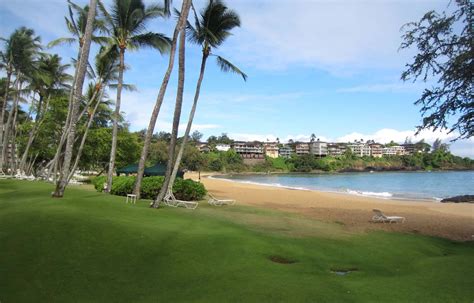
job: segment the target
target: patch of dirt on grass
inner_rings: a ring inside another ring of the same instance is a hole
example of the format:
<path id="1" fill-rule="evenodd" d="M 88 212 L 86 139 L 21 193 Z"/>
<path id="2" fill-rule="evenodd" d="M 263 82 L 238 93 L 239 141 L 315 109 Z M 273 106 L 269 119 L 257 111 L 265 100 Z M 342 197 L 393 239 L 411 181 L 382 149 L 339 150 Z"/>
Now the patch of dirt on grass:
<path id="1" fill-rule="evenodd" d="M 288 259 L 284 257 L 273 255 L 275 256 L 270 256 L 268 259 L 273 262 L 275 263 L 284 264 L 292 264 L 298 262 L 295 260 Z"/>

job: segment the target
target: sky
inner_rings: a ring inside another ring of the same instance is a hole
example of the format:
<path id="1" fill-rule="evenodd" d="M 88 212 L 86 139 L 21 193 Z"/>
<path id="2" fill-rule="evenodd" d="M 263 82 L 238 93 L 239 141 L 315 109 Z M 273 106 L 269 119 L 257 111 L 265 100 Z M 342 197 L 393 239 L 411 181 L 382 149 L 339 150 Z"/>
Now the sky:
<path id="1" fill-rule="evenodd" d="M 207 136 L 225 133 L 235 140 L 308 140 L 312 133 L 322 140 L 345 142 L 357 139 L 373 139 L 384 144 L 392 140 L 402 143 L 408 137 L 415 141 L 422 139 L 432 143 L 438 137 L 448 143 L 457 135 L 453 133 L 424 131 L 415 137 L 416 126 L 421 122 L 420 106 L 413 105 L 429 82 L 404 83 L 400 79 L 401 72 L 415 54 L 415 50 L 399 51 L 403 24 L 418 20 L 429 10 L 450 11 L 454 7 L 448 1 L 406 0 L 291 0 L 227 0 L 227 4 L 240 15 L 241 24 L 219 49 L 214 49 L 213 53 L 223 56 L 249 75 L 247 81 L 234 74 L 221 73 L 212 57 L 208 63 L 193 128 Z M 138 92 L 124 92 L 122 99 L 122 110 L 132 130 L 146 129 L 169 58 L 153 50 L 145 49 L 126 53 L 126 61 L 130 68 L 125 74 L 125 82 L 137 86 Z M 63 19 L 67 12 L 66 0 L 25 0 L 20 1 L 0 1 L 0 36 L 7 37 L 16 28 L 22 25 L 33 28 L 45 44 L 56 38 L 69 36 Z M 186 79 L 181 131 L 185 128 L 198 76 L 201 54 L 200 48 L 188 43 L 186 57 Z M 154 131 L 170 131 L 176 92 L 177 74 L 175 69 Z M 451 142 L 451 149 L 454 154 L 474 158 L 474 139 Z M 154 20 L 147 25 L 148 30 L 171 35 L 175 21 L 173 17 L 166 20 L 162 19 Z M 77 45 L 54 47 L 50 51 L 61 55 L 66 63 L 76 56 Z M 205 1 L 194 1 L 198 10 L 204 6 Z M 84 5 L 89 1 L 77 0 L 76 3 Z M 115 91 L 109 91 L 110 97 L 115 99 Z M 147 0 L 146 4 L 157 3 Z M 104 1 L 107 7 L 111 1 Z M 98 50 L 94 46 L 92 54 Z"/>

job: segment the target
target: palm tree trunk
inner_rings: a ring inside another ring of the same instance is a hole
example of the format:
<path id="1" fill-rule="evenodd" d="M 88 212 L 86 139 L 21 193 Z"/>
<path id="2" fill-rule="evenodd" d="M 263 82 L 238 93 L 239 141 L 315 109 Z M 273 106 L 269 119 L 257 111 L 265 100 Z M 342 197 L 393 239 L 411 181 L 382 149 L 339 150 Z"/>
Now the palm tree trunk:
<path id="1" fill-rule="evenodd" d="M 166 170 L 165 179 L 162 187 L 156 199 L 152 204 L 151 207 L 155 208 L 159 207 L 160 203 L 164 198 L 167 192 L 170 179 L 174 162 L 174 158 L 180 119 L 182 106 L 183 96 L 185 77 L 185 45 L 186 39 L 185 26 L 180 30 L 179 45 L 178 70 L 178 84 L 174 115 L 173 121 L 172 132 L 168 156 L 169 154 Z"/>
<path id="2" fill-rule="evenodd" d="M 174 65 L 175 56 L 178 36 L 180 31 L 185 25 L 191 4 L 191 0 L 184 0 L 182 4 L 181 14 L 174 30 L 169 59 L 168 67 L 163 79 L 150 120 L 144 139 L 144 144 L 139 162 L 134 192 L 140 200 L 140 193 L 141 185 L 144 173 L 145 165 L 148 154 L 148 152 L 151 141 L 156 123 L 167 88 Z"/>
<path id="3" fill-rule="evenodd" d="M 41 116 L 42 109 L 43 108 L 39 107 L 37 118 L 33 127 L 29 134 L 29 136 L 28 141 L 21 159 L 19 167 L 20 171 L 24 171 L 26 167 L 27 163 L 27 159 L 29 151 L 30 148 L 35 139 L 44 120 L 47 108 L 48 108 L 51 96 L 52 95 L 48 95 L 45 105 L 44 114 L 43 112 Z"/>
<path id="4" fill-rule="evenodd" d="M 79 147 L 77 153 L 75 161 L 68 178 L 68 180 L 70 180 L 74 174 L 75 171 L 79 163 L 82 152 L 87 138 L 88 132 L 93 121 L 96 112 L 98 108 L 101 103 L 102 97 L 103 97 L 104 89 L 102 89 L 98 99 L 91 113 L 88 121 L 86 125 L 84 133 Z"/>
<path id="5" fill-rule="evenodd" d="M 73 100 L 74 96 L 74 92 L 78 74 L 78 67 L 80 63 L 80 59 L 82 51 L 82 46 L 83 45 L 79 44 L 79 49 L 76 62 L 76 67 L 71 88 L 69 95 L 68 104 L 68 111 L 66 119 L 61 135 L 55 155 L 53 158 L 52 166 L 48 170 L 46 179 L 49 180 L 51 174 L 54 170 L 54 181 L 56 182 L 57 173 L 58 169 L 58 165 L 60 157 L 67 134 L 67 130 L 69 126 L 72 109 Z"/>
<path id="6" fill-rule="evenodd" d="M 63 163 L 60 178 L 56 185 L 56 189 L 52 197 L 63 197 L 65 188 L 66 188 L 68 182 L 69 170 L 71 162 L 75 137 L 77 123 L 75 123 L 79 109 L 80 101 L 88 60 L 93 29 L 93 25 L 95 18 L 97 0 L 90 0 L 89 10 L 87 18 L 87 21 L 84 38 L 84 43 L 82 47 L 81 55 L 78 68 L 72 105 L 70 119 L 71 122 L 69 126 Z"/>
<path id="7" fill-rule="evenodd" d="M 6 156 L 9 142 L 10 138 L 10 130 L 14 127 L 10 126 L 12 125 L 13 116 L 16 108 L 17 108 L 19 102 L 21 87 L 22 89 L 22 83 L 20 79 L 21 77 L 19 74 L 16 80 L 17 89 L 17 93 L 13 102 L 13 106 L 8 116 L 6 125 L 5 126 L 5 130 L 3 138 L 3 144 L 1 153 L 1 157 L 2 161 L 0 164 L 0 170 L 3 170 L 3 167 L 5 163 L 7 163 L 8 158 L 7 160 Z M 10 172 L 13 174 L 13 171 Z"/>
<path id="8" fill-rule="evenodd" d="M 3 100 L 0 112 L 0 151 L 4 150 L 3 149 L 3 141 L 4 123 L 4 119 L 6 107 L 8 100 L 9 88 L 11 80 L 11 74 L 12 76 L 11 68 L 7 68 L 7 79 L 5 87 L 5 91 Z M 0 172 L 4 171 L 3 170 L 3 158 L 0 154 Z"/>
<path id="9" fill-rule="evenodd" d="M 16 102 L 14 110 L 14 114 L 12 124 L 11 148 L 10 166 L 12 172 L 17 170 L 16 163 L 17 165 L 16 152 L 16 143 L 17 127 L 18 107 L 18 102 Z"/>
<path id="10" fill-rule="evenodd" d="M 110 192 L 111 189 L 115 163 L 116 153 L 118 134 L 118 121 L 120 116 L 121 96 L 122 88 L 123 84 L 124 62 L 125 48 L 121 48 L 119 55 L 120 60 L 119 75 L 118 83 L 117 88 L 117 95 L 115 107 L 112 135 L 112 143 L 108 170 L 107 181 L 107 186 L 105 190 L 106 192 Z"/>
<path id="11" fill-rule="evenodd" d="M 200 73 L 197 84 L 194 98 L 192 107 L 182 143 L 179 150 L 173 169 L 170 180 L 168 186 L 168 191 L 171 191 L 175 181 L 177 173 L 178 172 L 182 157 L 191 129 L 195 113 L 197 107 L 197 103 L 199 99 L 201 85 L 204 77 L 206 63 L 208 56 L 205 54 L 203 54 L 201 66 Z"/>

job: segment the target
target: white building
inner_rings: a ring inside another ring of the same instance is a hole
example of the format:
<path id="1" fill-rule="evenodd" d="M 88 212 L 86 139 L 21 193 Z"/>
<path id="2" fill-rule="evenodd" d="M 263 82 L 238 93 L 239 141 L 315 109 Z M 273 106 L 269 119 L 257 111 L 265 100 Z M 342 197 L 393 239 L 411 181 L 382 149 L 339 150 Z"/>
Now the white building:
<path id="1" fill-rule="evenodd" d="M 228 144 L 217 144 L 216 146 L 216 150 L 218 151 L 225 152 L 227 151 L 232 147 Z"/>
<path id="2" fill-rule="evenodd" d="M 402 146 L 397 145 L 395 146 L 387 147 L 383 148 L 383 155 L 391 156 L 400 155 L 405 155 L 405 148 Z"/>
<path id="3" fill-rule="evenodd" d="M 319 138 L 317 141 L 313 142 L 310 143 L 310 153 L 314 155 L 321 156 L 327 156 L 328 152 L 328 144 L 325 142 L 319 141 Z"/>
<path id="4" fill-rule="evenodd" d="M 356 141 L 352 143 L 350 143 L 346 146 L 349 148 L 350 148 L 353 154 L 360 157 L 365 156 L 370 156 L 371 154 L 371 150 L 369 145 L 362 142 Z"/>

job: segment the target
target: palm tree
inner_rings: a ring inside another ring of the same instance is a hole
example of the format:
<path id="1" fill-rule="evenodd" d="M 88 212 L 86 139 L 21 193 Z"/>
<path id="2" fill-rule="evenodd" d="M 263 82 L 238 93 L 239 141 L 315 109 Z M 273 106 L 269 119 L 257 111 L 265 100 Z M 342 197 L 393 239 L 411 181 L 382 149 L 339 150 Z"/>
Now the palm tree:
<path id="1" fill-rule="evenodd" d="M 83 85 L 85 77 L 92 38 L 92 34 L 94 26 L 94 22 L 96 14 L 96 10 L 97 0 L 90 0 L 85 32 L 81 53 L 76 69 L 75 78 L 73 82 L 74 84 L 74 93 L 70 111 L 70 124 L 67 130 L 66 149 L 65 147 L 64 159 L 59 180 L 57 181 L 56 188 L 53 194 L 53 197 L 63 197 L 65 189 L 68 183 L 69 172 L 75 139 L 76 127 L 77 122 L 76 121 L 78 114 Z"/>
<path id="2" fill-rule="evenodd" d="M 51 97 L 56 91 L 68 88 L 71 88 L 65 83 L 72 80 L 72 77 L 66 73 L 66 69 L 70 66 L 67 64 L 65 65 L 61 64 L 61 58 L 57 55 L 50 55 L 46 54 L 41 56 L 33 73 L 30 79 L 30 85 L 29 87 L 33 92 L 38 94 L 39 98 L 37 104 L 34 124 L 30 131 L 28 140 L 20 162 L 19 168 L 21 171 L 25 171 L 29 150 L 37 135 L 44 120 L 45 114 L 49 107 L 49 102 Z"/>
<path id="3" fill-rule="evenodd" d="M 230 31 L 234 28 L 240 26 L 240 20 L 238 14 L 227 8 L 225 4 L 219 0 L 210 0 L 207 5 L 200 13 L 200 19 L 195 13 L 195 28 L 188 24 L 190 40 L 195 43 L 201 45 L 202 49 L 202 58 L 199 78 L 196 87 L 195 95 L 186 130 L 177 156 L 175 162 L 167 190 L 171 191 L 175 179 L 179 168 L 184 149 L 190 133 L 199 97 L 207 60 L 209 56 L 215 56 L 218 64 L 222 71 L 227 72 L 231 71 L 240 75 L 246 81 L 247 75 L 227 60 L 212 53 L 211 48 L 216 49 L 224 42 L 227 37 L 231 35 Z"/>
<path id="4" fill-rule="evenodd" d="M 121 97 L 125 64 L 125 53 L 127 49 L 132 50 L 136 50 L 142 47 L 150 47 L 156 49 L 161 53 L 169 51 L 170 39 L 160 33 L 146 32 L 145 24 L 153 18 L 165 16 L 165 9 L 155 4 L 146 8 L 142 0 L 114 0 L 110 15 L 106 13 L 106 19 L 111 32 L 111 36 L 109 50 L 119 52 L 119 72 L 117 90 L 117 95 L 113 122 L 112 143 L 109 166 L 108 170 L 106 191 L 110 190 L 112 183 L 112 178 L 114 170 L 117 143 L 118 125 L 118 119 L 120 115 Z"/>
<path id="5" fill-rule="evenodd" d="M 106 86 L 112 87 L 116 86 L 110 82 L 118 80 L 119 66 L 117 53 L 111 52 L 104 53 L 106 48 L 101 48 L 101 50 L 96 57 L 95 65 L 96 77 L 96 82 L 90 85 L 88 94 L 91 106 L 87 112 L 88 118 L 84 128 L 84 133 L 82 137 L 80 145 L 77 152 L 75 161 L 70 173 L 69 179 L 72 177 L 79 163 L 89 130 L 94 119 L 99 106 L 106 104 L 103 99 Z M 131 85 L 122 85 L 126 88 L 134 89 Z M 92 108 L 92 106 L 95 101 L 95 104 Z"/>
<path id="6" fill-rule="evenodd" d="M 89 9 L 88 5 L 81 7 L 69 0 L 68 2 L 69 18 L 65 17 L 66 26 L 72 37 L 64 37 L 51 41 L 48 45 L 48 47 L 52 47 L 63 44 L 70 45 L 76 42 L 78 45 L 78 51 L 76 65 L 79 64 L 80 57 L 85 40 L 87 20 Z M 49 169 L 48 172 L 48 178 L 52 171 L 54 171 L 54 176 L 56 179 L 59 159 L 68 132 L 67 130 L 70 122 L 70 115 L 72 112 L 72 104 L 74 95 L 74 91 L 78 68 L 76 68 L 72 85 L 72 89 L 70 91 L 68 112 L 59 143 L 54 157 L 52 162 L 53 170 Z M 108 41 L 107 37 L 99 36 L 95 35 L 96 32 L 107 33 L 104 20 L 97 18 L 97 14 L 95 14 L 92 33 L 91 41 L 100 44 L 104 44 Z M 99 8 L 104 14 L 105 10 L 100 0 L 98 3 Z"/>
<path id="7" fill-rule="evenodd" d="M 185 51 L 186 33 L 184 25 L 180 30 L 179 35 L 178 65 L 178 84 L 176 98 L 172 128 L 171 138 L 170 143 L 168 154 L 169 155 L 167 165 L 164 182 L 160 191 L 157 197 L 153 202 L 151 207 L 158 208 L 161 202 L 165 196 L 166 191 L 164 189 L 168 188 L 169 181 L 171 176 L 175 150 L 177 139 L 178 130 L 183 98 L 184 85 L 185 77 Z"/>
<path id="8" fill-rule="evenodd" d="M 31 73 L 33 64 L 41 48 L 39 36 L 35 36 L 35 30 L 22 27 L 13 32 L 8 39 L 2 39 L 5 43 L 5 50 L 1 53 L 2 65 L 6 69 L 7 75 L 7 81 L 4 98 L 0 115 L 0 142 L 1 146 L 0 163 L 0 171 L 2 171 L 5 160 L 8 143 L 11 138 L 9 138 L 11 128 L 14 116 L 18 108 L 18 104 L 22 87 L 27 75 Z M 11 78 L 12 74 L 16 77 L 14 85 L 17 91 L 16 97 L 13 101 L 12 109 L 10 110 L 6 124 L 4 124 L 4 117 L 7 105 Z"/>
<path id="9" fill-rule="evenodd" d="M 143 178 L 146 160 L 147 158 L 149 149 L 155 126 L 163 101 L 169 81 L 174 65 L 176 48 L 179 34 L 186 25 L 187 19 L 192 2 L 191 0 L 183 0 L 181 10 L 181 14 L 176 24 L 174 31 L 171 45 L 170 54 L 167 70 L 166 71 L 159 91 L 146 133 L 145 132 L 144 144 L 139 162 L 134 192 L 139 200 L 140 197 L 141 182 Z"/>

